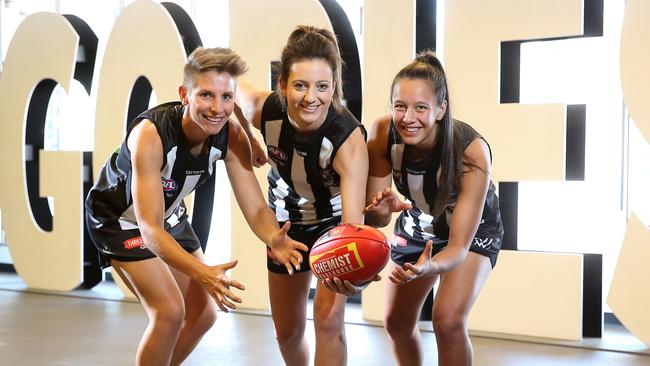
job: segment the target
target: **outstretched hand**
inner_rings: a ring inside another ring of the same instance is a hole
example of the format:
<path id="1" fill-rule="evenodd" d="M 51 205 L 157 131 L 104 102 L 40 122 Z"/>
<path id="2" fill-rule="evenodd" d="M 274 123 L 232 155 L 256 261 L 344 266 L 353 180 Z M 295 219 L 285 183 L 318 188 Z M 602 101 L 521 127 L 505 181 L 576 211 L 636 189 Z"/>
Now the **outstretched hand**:
<path id="1" fill-rule="evenodd" d="M 303 259 L 303 255 L 299 251 L 308 252 L 309 248 L 304 244 L 290 238 L 287 234 L 291 224 L 288 220 L 277 233 L 273 234 L 269 247 L 274 258 L 287 268 L 288 274 L 292 275 L 294 270 L 300 270 Z"/>
<path id="2" fill-rule="evenodd" d="M 394 268 L 389 276 L 389 280 L 397 285 L 404 285 L 420 277 L 431 277 L 440 273 L 440 269 L 437 262 L 432 260 L 432 241 L 430 240 L 425 244 L 425 248 L 415 264 L 407 263 L 400 267 L 398 266 Z"/>
<path id="3" fill-rule="evenodd" d="M 357 285 L 352 284 L 349 280 L 342 281 L 339 277 L 329 278 L 321 281 L 322 284 L 331 291 L 340 293 L 347 296 L 352 296 L 362 291 L 366 288 L 373 282 L 380 281 L 382 276 L 376 275 L 373 279 L 363 284 Z"/>
<path id="4" fill-rule="evenodd" d="M 382 191 L 377 192 L 369 205 L 365 207 L 364 212 L 366 214 L 373 214 L 380 217 L 387 216 L 393 213 L 411 209 L 412 205 L 404 202 L 395 194 L 389 186 Z"/>
<path id="5" fill-rule="evenodd" d="M 218 307 L 224 312 L 228 312 L 228 308 L 232 309 L 236 309 L 236 303 L 240 303 L 243 301 L 230 290 L 231 286 L 241 290 L 245 289 L 244 285 L 237 281 L 228 277 L 226 274 L 227 271 L 233 268 L 237 265 L 238 260 L 234 260 L 224 264 L 213 266 L 209 266 L 205 272 L 200 275 L 198 281 L 214 299 Z"/>

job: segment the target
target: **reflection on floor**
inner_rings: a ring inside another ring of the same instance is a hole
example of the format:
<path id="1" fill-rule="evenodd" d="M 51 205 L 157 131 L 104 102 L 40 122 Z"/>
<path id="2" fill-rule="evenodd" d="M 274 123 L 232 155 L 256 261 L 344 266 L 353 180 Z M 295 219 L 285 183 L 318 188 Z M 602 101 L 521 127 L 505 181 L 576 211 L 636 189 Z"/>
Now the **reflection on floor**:
<path id="1" fill-rule="evenodd" d="M 92 290 L 81 290 L 68 293 L 37 293 L 28 291 L 16 275 L 0 274 L 0 365 L 132 365 L 139 338 L 147 323 L 142 306 L 132 301 L 119 301 L 120 293 L 111 283 L 104 283 Z M 650 350 L 622 329 L 608 329 L 603 340 L 585 340 L 579 344 L 574 342 L 554 342 L 543 339 L 512 337 L 497 339 L 494 334 L 472 334 L 476 365 L 650 365 Z M 190 365 L 281 365 L 282 361 L 274 339 L 274 334 L 271 320 L 266 313 L 239 312 L 226 314 L 221 313 L 216 325 L 206 336 L 185 364 Z M 350 365 L 395 365 L 383 327 L 369 324 L 360 319 L 360 308 L 356 305 L 350 305 L 346 315 Z M 423 323 L 423 339 L 427 366 L 436 364 L 435 336 L 430 330 L 430 325 Z M 308 322 L 307 336 L 313 353 L 313 322 Z M 614 352 L 590 348 L 624 350 Z"/>

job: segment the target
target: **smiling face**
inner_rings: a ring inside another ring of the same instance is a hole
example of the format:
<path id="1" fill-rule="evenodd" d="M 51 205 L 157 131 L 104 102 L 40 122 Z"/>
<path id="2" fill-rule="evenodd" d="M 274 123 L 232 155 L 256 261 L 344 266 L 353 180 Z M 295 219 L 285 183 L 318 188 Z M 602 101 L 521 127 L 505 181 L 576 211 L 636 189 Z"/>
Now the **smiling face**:
<path id="1" fill-rule="evenodd" d="M 226 72 L 206 71 L 197 74 L 195 78 L 195 85 L 188 90 L 184 85 L 179 88 L 179 92 L 183 105 L 187 105 L 184 118 L 189 117 L 196 127 L 200 128 L 206 135 L 215 135 L 220 132 L 223 127 L 227 122 L 234 108 L 234 100 L 236 85 L 236 78 Z"/>
<path id="2" fill-rule="evenodd" d="M 405 144 L 412 145 L 415 149 L 427 151 L 433 148 L 435 143 L 438 126 L 437 122 L 442 119 L 446 111 L 447 104 L 444 100 L 439 105 L 437 96 L 428 82 L 424 80 L 420 79 L 403 78 L 396 81 L 392 93 L 392 115 L 395 126 Z"/>
<path id="3" fill-rule="evenodd" d="M 289 70 L 288 81 L 280 83 L 280 89 L 287 102 L 287 112 L 292 123 L 298 132 L 309 133 L 315 131 L 322 125 L 326 118 L 329 107 L 331 105 L 335 87 L 332 70 L 325 59 L 315 58 L 317 59 L 306 59 L 293 63 Z"/>

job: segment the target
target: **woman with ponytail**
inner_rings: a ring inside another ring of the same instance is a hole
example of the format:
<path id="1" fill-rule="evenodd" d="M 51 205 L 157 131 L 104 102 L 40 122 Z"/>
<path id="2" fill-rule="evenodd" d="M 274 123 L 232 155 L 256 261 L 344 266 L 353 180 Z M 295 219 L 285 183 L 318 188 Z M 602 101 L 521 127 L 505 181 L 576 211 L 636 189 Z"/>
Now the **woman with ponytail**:
<path id="1" fill-rule="evenodd" d="M 495 187 L 490 178 L 491 150 L 485 139 L 468 124 L 452 118 L 450 101 L 445 73 L 440 62 L 432 52 L 423 52 L 397 74 L 391 86 L 391 115 L 380 118 L 371 128 L 368 144 L 370 162 L 366 214 L 366 222 L 379 227 L 388 226 L 392 213 L 400 213 L 395 224 L 387 289 L 385 324 L 390 337 L 394 354 L 400 365 L 419 365 L 423 363 L 422 345 L 417 323 L 425 299 L 435 283 L 441 281 L 431 309 L 440 365 L 469 365 L 472 361 L 472 348 L 467 329 L 468 314 L 497 259 L 503 233 Z M 391 179 L 405 200 L 401 200 L 391 188 Z"/>

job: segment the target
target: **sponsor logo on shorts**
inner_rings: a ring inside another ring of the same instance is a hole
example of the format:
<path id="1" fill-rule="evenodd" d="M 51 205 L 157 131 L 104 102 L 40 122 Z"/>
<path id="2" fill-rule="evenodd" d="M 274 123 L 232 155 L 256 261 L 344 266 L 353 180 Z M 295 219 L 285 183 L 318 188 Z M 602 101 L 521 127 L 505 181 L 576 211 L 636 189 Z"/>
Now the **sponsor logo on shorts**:
<path id="1" fill-rule="evenodd" d="M 170 193 L 176 191 L 178 187 L 178 185 L 174 180 L 161 177 L 162 186 L 165 193 Z"/>
<path id="2" fill-rule="evenodd" d="M 472 245 L 479 247 L 483 249 L 488 249 L 492 247 L 493 239 L 491 238 L 481 238 L 475 237 L 473 241 Z"/>
<path id="3" fill-rule="evenodd" d="M 402 237 L 397 235 L 393 235 L 393 239 L 392 242 L 393 246 L 397 246 L 406 247 L 407 245 L 407 241 L 406 239 Z"/>
<path id="4" fill-rule="evenodd" d="M 268 144 L 267 149 L 269 156 L 277 163 L 283 163 L 287 161 L 288 157 L 286 153 L 281 150 L 277 147 Z"/>
<path id="5" fill-rule="evenodd" d="M 310 258 L 310 265 L 315 275 L 321 279 L 335 277 L 361 269 L 365 267 L 359 255 L 357 247 L 355 242 L 353 242 L 318 255 L 312 255 Z"/>
<path id="6" fill-rule="evenodd" d="M 123 243 L 125 249 L 132 249 L 136 248 L 145 249 L 145 244 L 142 237 L 138 236 L 124 241 Z"/>

